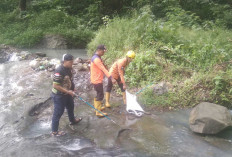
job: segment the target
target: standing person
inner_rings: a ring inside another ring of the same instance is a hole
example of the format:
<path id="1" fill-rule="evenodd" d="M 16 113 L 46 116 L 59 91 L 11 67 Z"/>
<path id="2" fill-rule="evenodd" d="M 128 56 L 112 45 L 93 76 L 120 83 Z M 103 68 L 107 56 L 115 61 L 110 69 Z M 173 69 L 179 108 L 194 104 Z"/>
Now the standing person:
<path id="1" fill-rule="evenodd" d="M 103 45 L 99 45 L 96 50 L 96 51 L 91 60 L 91 83 L 93 84 L 94 88 L 97 93 L 97 95 L 94 99 L 94 106 L 97 110 L 101 111 L 102 105 L 102 101 L 104 97 L 103 84 L 104 74 L 114 83 L 115 81 L 110 75 L 108 71 L 105 67 L 101 58 L 101 56 L 103 56 L 106 51 L 106 47 Z M 103 117 L 103 115 L 97 111 L 96 112 L 96 116 L 101 117 Z M 106 115 L 108 114 L 104 113 L 102 113 Z"/>
<path id="2" fill-rule="evenodd" d="M 115 62 L 114 63 L 110 69 L 110 75 L 117 81 L 118 85 L 120 87 L 123 97 L 123 101 L 125 105 L 126 103 L 126 92 L 125 94 L 126 86 L 124 76 L 126 66 L 135 58 L 135 52 L 133 51 L 128 51 L 126 55 L 127 56 L 123 58 L 118 60 Z M 111 107 L 110 103 L 109 102 L 110 97 L 110 93 L 112 89 L 112 84 L 113 86 L 111 79 L 108 79 L 108 82 L 106 91 L 105 95 L 106 99 L 106 102 L 105 107 Z"/>
<path id="3" fill-rule="evenodd" d="M 55 70 L 53 77 L 53 83 L 52 96 L 54 103 L 54 110 L 52 120 L 52 135 L 57 136 L 61 136 L 65 134 L 63 131 L 58 131 L 59 123 L 59 121 L 64 112 L 65 107 L 67 110 L 70 123 L 70 125 L 72 125 L 76 124 L 82 120 L 81 118 L 77 119 L 74 116 L 74 99 L 73 101 L 74 93 L 74 85 L 73 81 L 72 74 L 73 56 L 69 54 L 64 54 L 63 57 L 63 61 L 61 65 Z"/>

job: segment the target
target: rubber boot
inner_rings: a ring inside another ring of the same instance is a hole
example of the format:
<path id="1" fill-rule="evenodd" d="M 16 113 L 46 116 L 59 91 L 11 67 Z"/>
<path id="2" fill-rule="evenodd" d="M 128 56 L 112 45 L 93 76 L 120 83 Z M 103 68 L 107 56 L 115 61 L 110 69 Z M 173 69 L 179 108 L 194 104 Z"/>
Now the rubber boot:
<path id="1" fill-rule="evenodd" d="M 95 108 L 100 111 L 101 111 L 101 101 L 95 101 Z M 105 117 L 103 116 L 106 115 L 108 114 L 106 113 L 102 113 L 105 114 L 103 115 L 99 112 L 97 110 L 96 112 L 96 116 L 101 117 Z"/>
<path id="2" fill-rule="evenodd" d="M 105 107 L 101 105 L 101 110 L 100 111 L 104 110 L 105 108 Z M 94 103 L 95 105 L 96 98 L 94 98 Z"/>
<path id="3" fill-rule="evenodd" d="M 99 111 L 103 111 L 105 109 L 105 105 L 104 107 L 102 102 L 101 104 L 101 109 L 100 107 L 101 110 Z"/>
<path id="4" fill-rule="evenodd" d="M 98 109 L 97 108 L 96 97 L 95 99 L 94 97 L 94 108 Z M 94 111 L 95 111 L 95 110 L 94 109 Z"/>
<path id="5" fill-rule="evenodd" d="M 105 94 L 106 100 L 105 107 L 106 107 L 110 108 L 111 106 L 109 102 L 110 96 L 110 92 L 106 92 Z"/>
<path id="6" fill-rule="evenodd" d="M 126 106 L 126 92 L 122 92 L 123 100 L 123 101 Z"/>

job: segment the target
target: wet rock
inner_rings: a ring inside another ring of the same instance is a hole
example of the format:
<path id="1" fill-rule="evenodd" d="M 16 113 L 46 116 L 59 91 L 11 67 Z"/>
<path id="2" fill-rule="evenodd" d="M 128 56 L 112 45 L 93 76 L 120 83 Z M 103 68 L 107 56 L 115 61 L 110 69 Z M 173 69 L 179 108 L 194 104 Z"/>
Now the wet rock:
<path id="1" fill-rule="evenodd" d="M 24 60 L 28 59 L 28 57 L 32 54 L 27 51 L 22 51 L 20 53 L 19 52 L 20 60 Z"/>
<path id="2" fill-rule="evenodd" d="M 7 61 L 18 61 L 27 60 L 31 60 L 38 57 L 38 56 L 27 51 L 21 51 L 18 49 L 8 46 L 5 45 L 0 47 L 0 62 L 3 63 Z"/>
<path id="3" fill-rule="evenodd" d="M 51 59 L 49 62 L 50 65 L 54 66 L 54 68 L 59 68 L 57 67 L 61 64 L 60 60 L 55 58 L 56 59 Z"/>
<path id="4" fill-rule="evenodd" d="M 46 54 L 45 54 L 41 52 L 36 52 L 35 54 L 40 57 L 46 57 Z"/>
<path id="5" fill-rule="evenodd" d="M 162 82 L 160 83 L 155 85 L 153 89 L 154 94 L 157 95 L 161 95 L 168 92 L 172 87 L 172 85 L 168 82 Z"/>
<path id="6" fill-rule="evenodd" d="M 60 60 L 56 59 L 52 59 L 50 60 L 46 57 L 42 57 L 44 58 L 37 58 L 33 60 L 29 63 L 30 67 L 34 69 L 35 70 L 48 70 L 50 72 L 54 71 L 60 64 Z"/>
<path id="7" fill-rule="evenodd" d="M 231 121 L 231 115 L 229 110 L 225 107 L 215 104 L 206 102 L 202 102 L 194 108 L 193 109 L 190 114 L 189 121 L 190 127 L 193 132 L 207 134 L 216 134 L 232 124 Z"/>
<path id="8" fill-rule="evenodd" d="M 32 93 L 27 93 L 25 96 L 25 97 L 34 96 L 34 94 Z"/>
<path id="9" fill-rule="evenodd" d="M 34 69 L 37 69 L 40 65 L 40 60 L 36 59 L 34 60 L 32 60 L 29 64 L 30 67 Z"/>
<path id="10" fill-rule="evenodd" d="M 80 58 L 76 58 L 74 61 L 73 66 L 74 71 L 75 69 L 75 73 L 77 73 L 79 71 L 85 71 L 89 70 L 89 60 L 84 60 Z"/>
<path id="11" fill-rule="evenodd" d="M 36 56 L 34 56 L 30 53 L 27 51 L 22 51 L 20 52 L 12 52 L 10 55 L 9 59 L 7 60 L 12 61 L 18 61 L 32 59 L 36 58 Z"/>
<path id="12" fill-rule="evenodd" d="M 76 65 L 83 62 L 84 61 L 80 58 L 76 58 L 73 63 L 73 65 Z"/>
<path id="13" fill-rule="evenodd" d="M 73 69 L 79 71 L 82 69 L 82 63 L 77 63 L 79 64 L 73 65 Z"/>
<path id="14" fill-rule="evenodd" d="M 51 66 L 50 65 L 49 61 L 45 58 L 43 58 L 43 59 L 40 63 L 40 65 L 43 66 L 39 68 L 42 70 L 47 69 L 47 68 Z"/>
<path id="15" fill-rule="evenodd" d="M 86 63 L 84 63 L 82 67 L 83 72 L 84 71 L 88 70 L 88 64 Z"/>
<path id="16" fill-rule="evenodd" d="M 50 72 L 54 71 L 55 67 L 50 67 L 52 68 L 48 68 L 49 73 Z"/>

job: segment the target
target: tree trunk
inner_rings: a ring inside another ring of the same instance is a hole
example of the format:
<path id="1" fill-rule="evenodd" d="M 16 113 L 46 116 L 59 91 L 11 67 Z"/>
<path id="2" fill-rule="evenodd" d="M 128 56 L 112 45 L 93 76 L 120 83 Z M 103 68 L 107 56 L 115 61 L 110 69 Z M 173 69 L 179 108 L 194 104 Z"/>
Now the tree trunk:
<path id="1" fill-rule="evenodd" d="M 20 11 L 26 11 L 26 0 L 20 0 L 19 5 Z"/>

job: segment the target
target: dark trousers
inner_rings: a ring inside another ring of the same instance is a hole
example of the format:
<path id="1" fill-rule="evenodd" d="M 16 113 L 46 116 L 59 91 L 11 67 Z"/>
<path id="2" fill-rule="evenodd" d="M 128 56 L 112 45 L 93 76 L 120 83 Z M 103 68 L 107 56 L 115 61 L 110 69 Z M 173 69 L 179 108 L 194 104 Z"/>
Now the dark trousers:
<path id="1" fill-rule="evenodd" d="M 113 84 L 111 79 L 109 78 L 108 77 L 108 82 L 106 90 L 106 92 L 109 92 L 110 93 L 112 89 Z M 119 78 L 115 80 L 117 81 L 119 88 L 120 86 L 121 92 L 125 92 L 125 90 L 123 88 L 123 83 L 121 81 L 120 76 Z"/>
<path id="2" fill-rule="evenodd" d="M 74 114 L 74 101 L 72 96 L 70 95 L 64 95 L 52 94 L 52 96 L 54 104 L 54 110 L 52 120 L 52 132 L 57 132 L 58 130 L 59 125 L 59 121 L 64 112 L 65 107 L 66 108 L 68 113 L 69 120 L 70 122 L 74 122 L 75 119 Z"/>
<path id="3" fill-rule="evenodd" d="M 97 94 L 96 98 L 95 96 L 96 100 L 97 101 L 102 101 L 104 97 L 103 83 L 98 83 L 100 84 L 93 84 L 95 90 Z"/>

